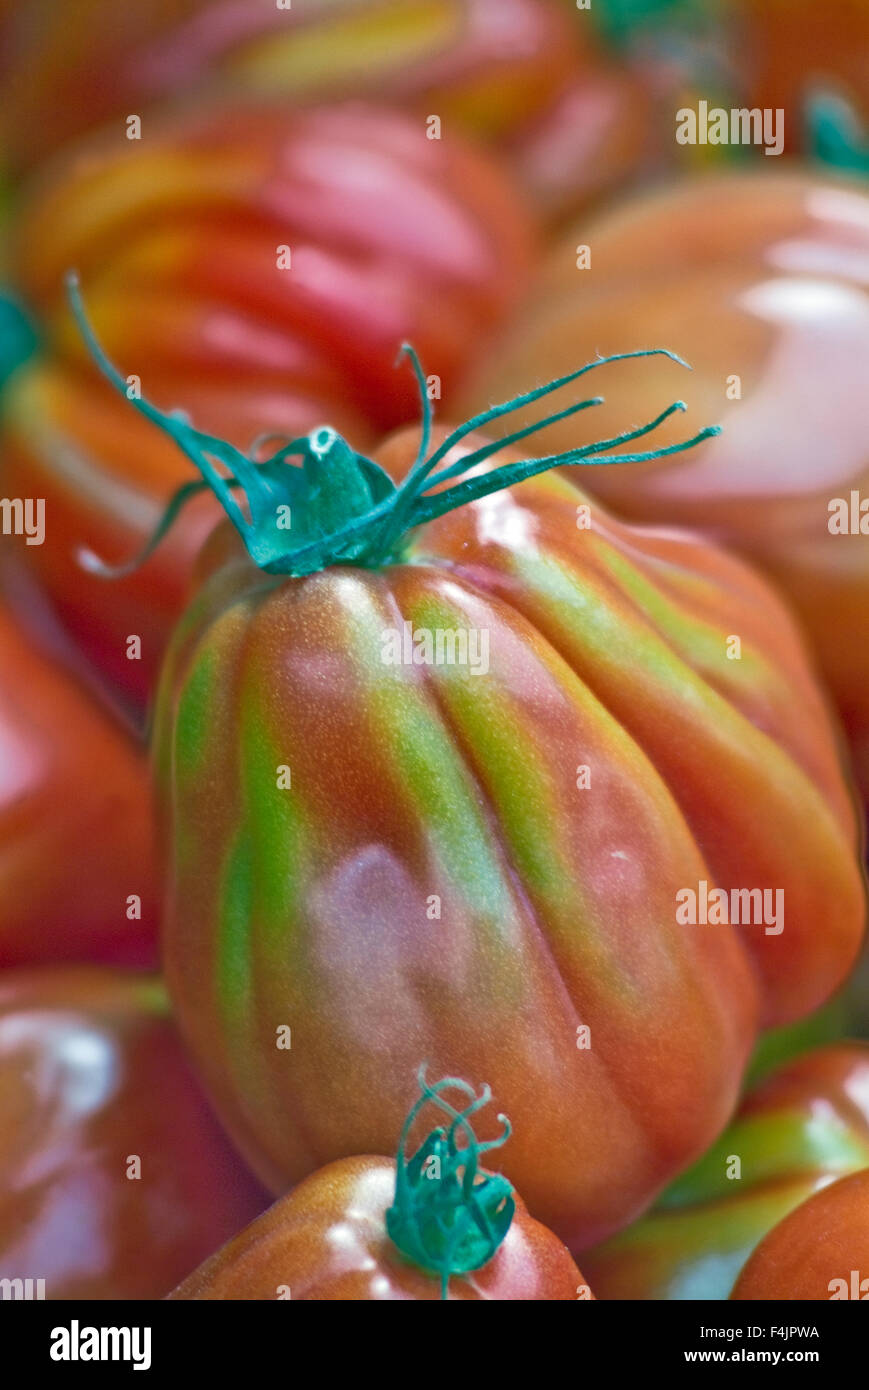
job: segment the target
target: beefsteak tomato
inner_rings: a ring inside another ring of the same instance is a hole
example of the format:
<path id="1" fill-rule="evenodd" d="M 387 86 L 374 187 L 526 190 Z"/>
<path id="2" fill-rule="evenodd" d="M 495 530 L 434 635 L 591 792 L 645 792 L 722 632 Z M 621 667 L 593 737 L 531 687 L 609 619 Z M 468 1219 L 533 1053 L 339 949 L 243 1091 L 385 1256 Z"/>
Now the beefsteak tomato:
<path id="1" fill-rule="evenodd" d="M 841 1043 L 807 1055 L 776 1072 L 746 1097 L 734 1122 L 693 1169 L 679 1177 L 649 1215 L 601 1246 L 583 1254 L 583 1264 L 599 1297 L 606 1299 L 727 1299 L 740 1270 L 761 1240 L 783 1218 L 817 1191 L 843 1175 L 869 1166 L 869 1044 Z"/>
<path id="2" fill-rule="evenodd" d="M 807 625 L 851 739 L 859 779 L 869 792 L 869 547 L 869 458 L 863 401 L 869 352 L 869 199 L 862 185 L 797 173 L 719 176 L 650 195 L 569 236 L 553 251 L 533 300 L 469 397 L 468 409 L 562 371 L 589 352 L 650 344 L 677 345 L 695 369 L 684 390 L 689 406 L 725 423 L 721 435 L 704 443 L 690 457 L 595 472 L 592 486 L 630 519 L 688 525 L 745 553 L 781 582 Z M 642 413 L 667 385 L 669 367 L 658 357 L 646 372 L 630 361 L 615 366 L 604 414 L 605 428 L 635 409 Z M 553 451 L 584 442 L 591 436 L 581 421 L 558 423 L 543 438 Z M 591 247 L 591 269 L 576 270 L 578 243 Z"/>
<path id="3" fill-rule="evenodd" d="M 192 1073 L 171 1020 L 163 987 L 151 977 L 92 966 L 4 972 L 0 984 L 0 1279 L 43 1281 L 46 1299 L 134 1299 L 162 1297 L 201 1260 L 263 1210 L 267 1199 L 227 1143 Z"/>
<path id="4" fill-rule="evenodd" d="M 736 1284 L 732 1296 L 733 1300 L 792 1300 L 813 1301 L 853 1299 L 863 1301 L 869 1299 L 869 1168 L 841 1179 L 810 1198 L 775 1227 L 756 1250 Z"/>
<path id="5" fill-rule="evenodd" d="M 47 176 L 20 210 L 15 229 L 15 274 L 45 330 L 45 352 L 13 377 L 5 394 L 0 486 L 9 496 L 42 497 L 53 522 L 48 544 L 25 554 L 65 628 L 116 688 L 141 707 L 151 689 L 168 629 L 183 604 L 190 563 L 216 513 L 205 501 L 150 564 L 108 590 L 78 565 L 75 548 L 84 545 L 116 561 L 137 550 L 183 476 L 175 453 L 99 382 L 72 331 L 63 296 L 63 273 L 69 265 L 80 269 L 98 328 L 112 350 L 139 378 L 129 386 L 171 404 L 179 388 L 200 425 L 245 447 L 264 430 L 295 433 L 328 419 L 363 444 L 376 432 L 410 418 L 415 408 L 412 383 L 394 369 L 395 349 L 405 335 L 421 346 L 445 393 L 523 285 L 532 238 L 517 196 L 486 158 L 452 139 L 426 140 L 424 125 L 393 112 L 353 105 L 302 112 L 272 104 L 210 108 L 152 122 L 141 142 L 107 134 Z M 125 659 L 129 635 L 142 638 L 141 660 Z"/>
<path id="6" fill-rule="evenodd" d="M 77 679 L 44 651 L 3 600 L 0 604 L 0 966 L 62 960 L 95 960 L 138 965 L 154 963 L 157 932 L 157 892 L 152 800 L 146 757 Z"/>
<path id="7" fill-rule="evenodd" d="M 214 568 L 173 639 L 155 715 L 156 768 L 169 854 L 164 960 L 181 1023 L 230 1131 L 277 1191 L 333 1158 L 386 1151 L 407 1106 L 403 1080 L 421 1056 L 450 1074 L 491 1075 L 517 1129 L 503 1164 L 535 1216 L 570 1241 L 587 1243 L 627 1220 L 720 1132 L 733 1106 L 760 1009 L 768 1023 L 810 1012 L 843 979 L 859 947 L 865 909 L 854 816 L 826 708 L 787 610 L 750 569 L 689 533 L 638 530 L 615 522 L 564 478 L 543 474 L 559 463 L 608 460 L 613 438 L 571 455 L 489 464 L 500 448 L 465 426 L 433 445 L 426 398 L 422 437 L 407 433 L 373 463 L 325 427 L 289 443 L 260 466 L 140 400 L 138 410 L 171 433 L 217 491 L 244 540 Z M 706 912 L 709 890 L 735 910 Z M 655 423 L 617 436 L 618 443 L 648 435 Z M 246 490 L 248 514 L 234 500 L 232 482 Z M 122 391 L 125 382 L 104 358 L 101 365 Z"/>
<path id="8" fill-rule="evenodd" d="M 449 1078 L 432 1087 L 421 1078 L 424 1102 L 439 1105 L 451 1123 L 430 1132 L 411 1159 L 406 1157 L 407 1132 L 420 1110 L 419 1102 L 409 1116 L 396 1160 L 371 1156 L 340 1159 L 315 1172 L 191 1275 L 169 1297 L 181 1300 L 245 1300 L 285 1298 L 322 1301 L 470 1300 L 559 1301 L 593 1298 L 566 1247 L 553 1233 L 531 1218 L 523 1202 L 504 1179 L 484 1171 L 479 1156 L 499 1146 L 510 1133 L 479 1145 L 469 1118 L 488 1098 L 488 1087 L 477 1097 L 469 1086 Z M 445 1099 L 459 1089 L 466 1103 L 461 1109 Z"/>

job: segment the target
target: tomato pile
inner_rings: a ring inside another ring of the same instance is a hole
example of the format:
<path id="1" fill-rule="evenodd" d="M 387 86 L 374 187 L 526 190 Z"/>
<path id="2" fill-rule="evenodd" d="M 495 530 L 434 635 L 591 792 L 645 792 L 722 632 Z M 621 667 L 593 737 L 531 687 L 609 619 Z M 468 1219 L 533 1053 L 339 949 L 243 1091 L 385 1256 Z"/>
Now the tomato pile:
<path id="1" fill-rule="evenodd" d="M 0 532 L 0 1286 L 14 1297 L 191 1300 L 869 1299 L 869 989 L 865 959 L 865 811 L 869 788 L 869 134 L 869 7 L 860 0 L 817 5 L 752 0 L 311 0 L 33 3 L 0 5 Z"/>

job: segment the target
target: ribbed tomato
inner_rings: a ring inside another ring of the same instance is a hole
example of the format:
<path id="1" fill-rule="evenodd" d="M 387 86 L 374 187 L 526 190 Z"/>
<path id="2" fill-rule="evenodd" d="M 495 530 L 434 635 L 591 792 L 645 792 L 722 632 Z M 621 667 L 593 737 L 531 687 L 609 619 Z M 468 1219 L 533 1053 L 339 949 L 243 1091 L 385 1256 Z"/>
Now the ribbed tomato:
<path id="1" fill-rule="evenodd" d="M 156 957 L 157 891 L 152 819 L 153 811 L 146 758 L 75 677 L 44 651 L 3 601 L 0 605 L 0 966 L 67 959 L 151 965 Z"/>
<path id="2" fill-rule="evenodd" d="M 783 1218 L 817 1191 L 847 1173 L 869 1167 L 869 1045 L 857 1043 L 837 1044 L 798 1059 L 771 1076 L 747 1096 L 734 1121 L 696 1166 L 677 1180 L 650 1214 L 601 1246 L 583 1255 L 583 1265 L 598 1296 L 604 1299 L 727 1299 L 740 1270 L 761 1240 Z"/>
<path id="3" fill-rule="evenodd" d="M 863 788 L 869 790 L 869 568 L 869 463 L 863 402 L 869 346 L 869 199 L 864 186 L 795 173 L 723 176 L 681 185 L 625 205 L 596 224 L 585 224 L 553 250 L 538 289 L 500 354 L 495 354 L 468 402 L 469 409 L 566 370 L 589 354 L 660 344 L 678 348 L 695 370 L 683 383 L 689 407 L 723 423 L 721 435 L 702 444 L 690 457 L 595 472 L 591 486 L 630 519 L 687 524 L 746 553 L 784 586 L 808 627 L 847 728 Z M 672 367 L 659 357 L 645 369 L 630 361 L 614 366 L 603 419 L 605 429 L 639 411 L 640 416 L 671 387 Z M 591 426 L 581 419 L 556 425 L 542 437 L 553 450 L 588 441 Z M 591 269 L 576 269 L 579 243 L 591 247 Z"/>
<path id="4" fill-rule="evenodd" d="M 626 1221 L 719 1133 L 732 1107 L 757 1020 L 784 1021 L 815 1009 L 850 969 L 863 932 L 864 896 L 855 819 L 827 712 L 786 609 L 750 569 L 689 533 L 638 530 L 615 522 L 552 468 L 613 462 L 612 448 L 644 438 L 680 407 L 582 450 L 491 465 L 504 446 L 473 431 L 530 399 L 511 400 L 434 441 L 423 367 L 408 348 L 423 402 L 422 434 L 405 433 L 373 462 L 324 426 L 256 461 L 142 399 L 134 407 L 174 439 L 218 496 L 239 534 L 211 545 L 203 589 L 176 632 L 162 679 L 155 724 L 156 767 L 167 849 L 166 968 L 181 1022 L 229 1130 L 278 1192 L 332 1158 L 385 1151 L 405 1108 L 403 1080 L 420 1056 L 452 1075 L 492 1074 L 518 1130 L 504 1165 L 536 1216 L 569 1240 L 588 1243 Z M 73 284 L 72 304 L 90 352 L 121 394 L 126 382 L 98 345 Z M 531 393 L 538 400 L 608 364 L 599 359 Z M 682 451 L 709 436 L 707 428 L 672 447 Z M 563 408 L 572 416 L 596 405 L 594 397 Z"/>
<path id="5" fill-rule="evenodd" d="M 497 447 L 465 427 L 435 446 L 405 434 L 385 451 L 386 473 L 326 428 L 290 443 L 260 466 L 225 448 L 220 457 L 246 491 L 251 515 L 243 516 L 194 427 L 141 401 L 137 407 L 174 436 L 220 494 L 257 563 L 231 544 L 179 628 L 164 675 L 156 722 L 157 765 L 168 855 L 165 964 L 183 1028 L 229 1129 L 276 1191 L 336 1157 L 385 1152 L 406 1107 L 405 1079 L 420 1056 L 451 1074 L 489 1075 L 517 1128 L 503 1167 L 536 1216 L 568 1240 L 587 1244 L 627 1220 L 718 1134 L 732 1109 L 759 1012 L 770 1023 L 810 1012 L 841 982 L 857 952 L 865 913 L 855 822 L 825 706 L 787 611 L 754 573 L 690 533 L 640 530 L 615 522 L 564 478 L 536 476 L 565 457 L 488 468 Z M 708 911 L 709 894 L 725 896 L 734 916 Z M 612 439 L 596 445 L 591 462 L 605 461 Z"/>
<path id="6" fill-rule="evenodd" d="M 394 370 L 396 351 L 404 336 L 419 345 L 444 394 L 523 286 L 529 249 L 528 220 L 517 195 L 484 157 L 452 139 L 427 140 L 424 124 L 389 111 L 353 105 L 303 112 L 270 104 L 201 109 L 151 122 L 140 141 L 127 141 L 123 128 L 105 135 L 47 175 L 20 211 L 15 226 L 15 274 L 48 335 L 44 354 L 14 376 L 5 395 L 0 486 L 6 496 L 44 498 L 53 525 L 47 544 L 24 554 L 66 628 L 120 692 L 142 704 L 151 688 L 168 629 L 183 603 L 190 561 L 216 514 L 204 501 L 188 516 L 175 541 L 138 572 L 109 588 L 80 568 L 75 549 L 85 546 L 114 562 L 135 554 L 184 474 L 173 451 L 98 381 L 72 332 L 63 297 L 63 273 L 78 267 L 101 335 L 143 391 L 169 406 L 182 397 L 200 425 L 246 448 L 263 431 L 297 432 L 329 419 L 363 446 L 373 433 L 413 417 L 416 401 L 411 374 Z M 125 659 L 129 635 L 142 638 L 142 660 Z"/>
<path id="7" fill-rule="evenodd" d="M 732 1296 L 733 1300 L 805 1300 L 869 1300 L 869 1168 L 841 1180 L 815 1194 L 777 1225 L 756 1250 L 736 1284 Z"/>
<path id="8" fill-rule="evenodd" d="M 553 1233 L 531 1218 L 520 1198 L 503 1179 L 481 1167 L 479 1154 L 499 1145 L 510 1134 L 480 1146 L 467 1116 L 489 1095 L 486 1088 L 478 1099 L 468 1086 L 463 1095 L 469 1106 L 444 1107 L 451 1124 L 431 1132 L 408 1160 L 403 1139 L 398 1160 L 374 1157 L 343 1158 L 318 1170 L 190 1275 L 169 1297 L 180 1300 L 427 1301 L 438 1299 L 532 1301 L 588 1300 L 593 1296 L 565 1246 Z M 459 1082 L 449 1077 L 432 1088 L 423 1082 L 425 1102 L 454 1094 Z"/>
<path id="9" fill-rule="evenodd" d="M 7 972 L 0 975 L 0 1280 L 33 1280 L 31 1297 L 54 1299 L 137 1299 L 162 1297 L 204 1257 L 263 1210 L 266 1198 L 229 1146 L 205 1100 L 180 1045 L 161 984 L 148 976 L 97 968 L 69 967 Z"/>

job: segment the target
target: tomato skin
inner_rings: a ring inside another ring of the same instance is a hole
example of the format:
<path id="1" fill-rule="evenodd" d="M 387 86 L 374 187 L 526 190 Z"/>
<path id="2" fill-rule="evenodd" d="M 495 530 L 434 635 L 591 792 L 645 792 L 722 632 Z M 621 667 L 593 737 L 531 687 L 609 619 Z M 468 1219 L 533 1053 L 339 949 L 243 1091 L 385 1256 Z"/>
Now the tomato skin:
<path id="1" fill-rule="evenodd" d="M 200 109 L 150 122 L 142 143 L 105 134 L 43 179 L 17 217 L 16 275 L 49 336 L 45 354 L 15 376 L 5 396 L 0 485 L 7 496 L 41 496 L 54 520 L 49 544 L 24 553 L 64 627 L 126 700 L 142 708 L 153 686 L 168 631 L 185 601 L 191 561 L 217 513 L 207 500 L 197 499 L 167 542 L 141 570 L 110 585 L 81 569 L 75 551 L 82 544 L 114 564 L 135 555 L 157 523 L 172 492 L 190 477 L 187 461 L 97 375 L 65 306 L 62 280 L 68 267 L 79 269 L 89 315 L 110 356 L 157 404 L 170 409 L 183 401 L 198 427 L 246 448 L 265 431 L 295 435 L 328 421 L 364 449 L 378 431 L 419 415 L 418 394 L 411 370 L 395 365 L 399 344 L 408 338 L 448 393 L 469 357 L 523 287 L 531 244 L 528 220 L 514 192 L 485 157 L 450 139 L 428 141 L 422 125 L 394 112 L 356 105 L 301 112 L 273 105 Z M 128 635 L 142 637 L 142 660 L 126 660 Z M 291 268 L 277 269 L 279 247 L 290 246 Z"/>
<path id="2" fill-rule="evenodd" d="M 157 929 L 157 873 L 153 829 L 153 806 L 146 758 L 80 683 L 40 648 L 3 601 L 0 605 L 0 966 L 62 960 L 92 960 L 139 965 L 155 963 Z M 141 917 L 127 918 L 128 896 L 141 897 Z"/>
<path id="3" fill-rule="evenodd" d="M 577 531 L 578 489 L 549 477 L 465 508 L 416 533 L 406 562 L 377 571 L 336 568 L 289 582 L 263 575 L 240 554 L 213 572 L 176 634 L 157 705 L 155 757 L 170 876 L 164 944 L 169 986 L 186 1036 L 229 1131 L 275 1192 L 336 1157 L 389 1150 L 408 1105 L 407 1087 L 421 1056 L 441 1073 L 486 1078 L 515 1126 L 503 1167 L 534 1215 L 574 1246 L 622 1225 L 720 1132 L 733 1106 L 756 1021 L 759 985 L 766 1016 L 791 1016 L 815 1007 L 846 973 L 862 936 L 863 896 L 850 807 L 823 708 L 788 616 L 744 565 L 688 535 L 634 532 L 594 507 L 591 531 Z M 789 917 L 784 940 L 752 929 L 677 927 L 675 892 L 702 879 L 742 885 L 784 884 Z M 460 668 L 385 665 L 383 633 L 407 619 L 419 628 L 488 631 L 492 666 L 479 680 Z M 409 465 L 417 440 L 404 433 L 380 457 L 394 477 Z M 577 791 L 577 764 L 591 765 L 603 801 Z M 743 633 L 743 662 L 725 661 L 725 633 Z M 840 903 L 828 935 L 815 930 L 822 903 Z M 275 1049 L 279 1026 L 292 1028 L 292 1051 Z M 583 1051 L 576 1032 L 585 1023 L 596 1041 Z"/>
<path id="4" fill-rule="evenodd" d="M 598 1296 L 604 1299 L 726 1299 L 742 1266 L 770 1230 L 816 1191 L 851 1171 L 869 1166 L 869 1044 L 836 1044 L 804 1056 L 773 1074 L 746 1097 L 734 1121 L 696 1167 L 678 1179 L 653 1212 L 603 1245 L 583 1254 L 583 1265 Z M 740 1181 L 726 1177 L 734 1155 L 741 1159 Z"/>
<path id="5" fill-rule="evenodd" d="M 4 973 L 0 978 L 0 1278 L 44 1278 L 47 1299 L 161 1298 L 206 1255 L 264 1209 L 266 1198 L 227 1143 L 182 1052 L 161 984 L 153 977 L 95 967 L 68 967 Z M 141 1178 L 127 1177 L 131 1156 L 141 1158 Z"/>
<path id="6" fill-rule="evenodd" d="M 774 1227 L 752 1256 L 731 1293 L 734 1301 L 804 1300 L 819 1301 L 847 1298 L 869 1300 L 869 1167 L 836 1182 L 811 1196 Z"/>
<path id="7" fill-rule="evenodd" d="M 693 416 L 722 423 L 723 433 L 686 456 L 626 468 L 597 470 L 588 485 L 630 519 L 692 526 L 748 556 L 781 583 L 807 626 L 851 741 L 858 779 L 869 792 L 869 655 L 862 637 L 869 619 L 869 555 L 865 535 L 829 533 L 831 499 L 869 496 L 869 470 L 862 399 L 869 342 L 869 199 L 861 185 L 794 173 L 720 176 L 672 188 L 626 204 L 596 224 L 585 224 L 553 251 L 528 309 L 520 315 L 502 352 L 494 355 L 465 405 L 468 411 L 570 368 L 590 354 L 660 345 L 676 349 L 694 368 L 690 375 L 659 358 L 641 366 L 627 361 L 610 370 L 604 406 L 542 436 L 552 448 L 580 443 L 683 394 Z M 577 239 L 594 246 L 591 270 L 575 269 Z M 741 399 L 726 398 L 732 378 L 738 378 Z M 679 425 L 666 424 L 661 437 L 677 438 Z"/>
<path id="8" fill-rule="evenodd" d="M 440 1281 L 405 1260 L 386 1234 L 385 1213 L 395 1194 L 395 1161 L 385 1157 L 347 1157 L 318 1170 L 203 1264 L 169 1296 L 181 1300 L 269 1300 L 290 1295 L 293 1301 L 428 1301 L 440 1299 Z M 590 1295 L 583 1291 L 584 1280 L 565 1246 L 544 1226 L 532 1219 L 520 1197 L 516 1197 L 516 1212 L 506 1238 L 488 1264 L 468 1275 L 450 1277 L 448 1297 L 454 1300 L 573 1300 Z M 278 1294 L 282 1286 L 291 1293 Z"/>

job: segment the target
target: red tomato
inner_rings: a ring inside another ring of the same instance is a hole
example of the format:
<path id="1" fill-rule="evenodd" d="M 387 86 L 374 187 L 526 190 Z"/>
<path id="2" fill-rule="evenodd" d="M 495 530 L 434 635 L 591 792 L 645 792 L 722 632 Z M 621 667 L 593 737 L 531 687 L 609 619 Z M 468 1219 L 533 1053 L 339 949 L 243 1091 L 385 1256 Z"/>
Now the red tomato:
<path id="1" fill-rule="evenodd" d="M 771 1075 L 745 1098 L 734 1121 L 694 1168 L 683 1174 L 648 1215 L 598 1248 L 583 1254 L 583 1264 L 599 1297 L 605 1299 L 727 1299 L 740 1270 L 768 1231 L 815 1192 L 848 1172 L 869 1166 L 869 1044 L 842 1043 L 808 1054 Z"/>
<path id="2" fill-rule="evenodd" d="M 869 1168 L 842 1179 L 811 1197 L 776 1226 L 753 1254 L 734 1288 L 733 1300 L 869 1300 Z"/>
<path id="3" fill-rule="evenodd" d="M 295 1301 L 499 1300 L 524 1301 L 589 1299 L 593 1296 L 565 1246 L 547 1228 L 531 1218 L 521 1199 L 504 1180 L 479 1166 L 479 1146 L 472 1129 L 465 1135 L 466 1120 L 430 1133 L 410 1162 L 401 1149 L 398 1160 L 369 1156 L 341 1159 L 315 1172 L 196 1271 L 169 1297 L 188 1300 L 243 1300 L 291 1298 Z M 449 1078 L 437 1087 L 453 1093 L 457 1084 Z"/>
<path id="4" fill-rule="evenodd" d="M 793 624 L 775 595 L 743 564 L 689 533 L 640 530 L 614 522 L 597 503 L 577 529 L 587 499 L 567 479 L 543 476 L 461 508 L 409 534 L 392 564 L 336 565 L 298 579 L 262 573 L 237 546 L 211 576 L 179 628 L 165 673 L 156 719 L 157 771 L 172 872 L 164 934 L 168 977 L 183 1027 L 226 1124 L 276 1192 L 333 1158 L 387 1151 L 407 1104 L 404 1079 L 421 1056 L 443 1072 L 488 1076 L 517 1129 L 503 1165 L 536 1216 L 570 1242 L 587 1244 L 630 1219 L 721 1130 L 734 1104 L 756 1021 L 757 995 L 767 1022 L 808 1013 L 846 976 L 859 946 L 865 909 L 854 818 L 827 715 Z M 786 926 L 686 925 L 677 918 L 678 893 L 709 885 L 784 894 Z M 487 633 L 487 671 L 476 680 L 465 664 L 384 662 L 384 635 L 401 643 L 406 624 L 427 631 Z M 405 433 L 380 456 L 393 477 L 404 476 L 419 439 Z M 292 1028 L 292 1052 L 275 1048 L 276 1029 Z M 729 634 L 741 634 L 742 660 L 727 659 Z M 474 436 L 451 459 L 486 444 Z"/>
<path id="5" fill-rule="evenodd" d="M 185 1280 L 170 1297 L 189 1300 L 262 1300 L 291 1297 L 298 1300 L 436 1300 L 441 1297 L 439 1282 L 403 1259 L 386 1235 L 385 1214 L 395 1194 L 395 1162 L 383 1156 L 340 1159 L 315 1172 Z M 450 1280 L 448 1298 L 464 1300 L 573 1300 L 590 1297 L 582 1276 L 564 1244 L 547 1227 L 532 1219 L 520 1198 L 508 1236 L 492 1261 L 477 1272 Z"/>
<path id="6" fill-rule="evenodd" d="M 247 448 L 263 430 L 294 434 L 327 420 L 364 446 L 373 432 L 416 415 L 413 374 L 394 365 L 401 340 L 411 340 L 446 393 L 523 285 L 529 249 L 528 223 L 515 195 L 486 159 L 452 140 L 426 140 L 424 125 L 390 112 L 354 105 L 301 113 L 273 105 L 194 112 L 150 125 L 140 144 L 118 131 L 88 148 L 42 183 L 16 221 L 17 275 L 49 334 L 44 356 L 15 375 L 6 394 L 0 486 L 8 496 L 43 497 L 53 522 L 47 545 L 22 552 L 66 628 L 117 689 L 142 706 L 151 688 L 171 621 L 182 606 L 190 562 L 215 514 L 206 502 L 186 517 L 172 543 L 138 573 L 111 586 L 81 570 L 75 550 L 84 545 L 113 562 L 131 557 L 154 527 L 170 493 L 189 476 L 171 449 L 97 379 L 68 320 L 61 283 L 67 267 L 80 269 L 90 312 L 110 352 L 167 409 L 184 402 L 199 426 Z M 128 635 L 143 639 L 142 661 L 126 661 Z"/>
<path id="7" fill-rule="evenodd" d="M 94 968 L 66 968 L 0 975 L 0 1280 L 43 1280 L 47 1299 L 144 1299 L 161 1297 L 206 1255 L 263 1210 L 264 1196 L 230 1149 L 204 1099 L 180 1047 L 160 984 L 149 977 Z"/>
<path id="8" fill-rule="evenodd" d="M 75 678 L 46 656 L 4 606 L 0 606 L 0 965 L 68 959 L 90 959 L 140 964 L 154 962 L 157 896 L 153 846 L 151 797 L 146 759 Z M 141 898 L 140 911 L 129 898 Z"/>
<path id="9" fill-rule="evenodd" d="M 553 250 L 535 295 L 500 352 L 488 362 L 467 404 L 470 410 L 569 369 L 590 355 L 659 345 L 676 349 L 695 369 L 683 374 L 664 358 L 616 364 L 608 379 L 605 406 L 547 430 L 543 444 L 555 450 L 585 442 L 679 394 L 702 419 L 722 422 L 724 432 L 688 455 L 629 467 L 595 470 L 588 485 L 630 519 L 688 525 L 747 554 L 784 586 L 808 628 L 850 737 L 862 787 L 869 792 L 869 540 L 869 471 L 864 402 L 869 341 L 869 201 L 864 186 L 793 173 L 722 176 L 683 184 L 626 204 L 596 224 L 584 224 Z M 577 245 L 591 246 L 591 269 L 577 270 Z M 833 533 L 833 507 L 844 516 L 845 534 Z"/>

